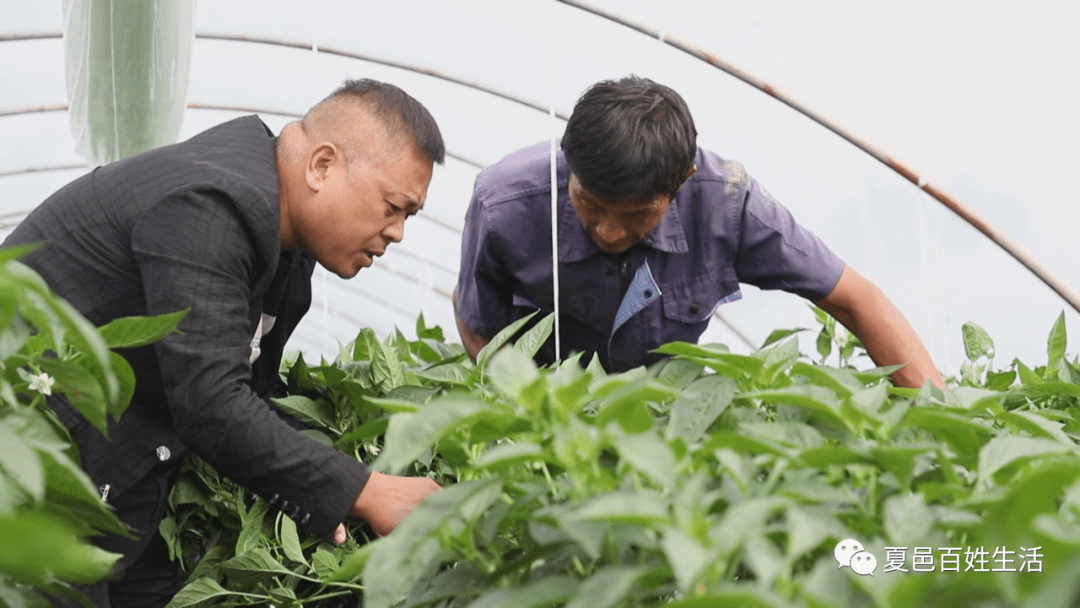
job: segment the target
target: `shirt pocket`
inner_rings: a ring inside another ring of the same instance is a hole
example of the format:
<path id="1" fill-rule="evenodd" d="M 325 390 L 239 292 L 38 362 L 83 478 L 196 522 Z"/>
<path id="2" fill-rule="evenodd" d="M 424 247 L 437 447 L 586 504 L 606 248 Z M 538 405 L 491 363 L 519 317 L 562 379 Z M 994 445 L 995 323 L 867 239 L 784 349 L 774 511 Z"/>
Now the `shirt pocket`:
<path id="1" fill-rule="evenodd" d="M 732 277 L 721 277 L 718 269 L 661 287 L 663 311 L 665 317 L 670 320 L 688 324 L 698 324 L 707 321 L 721 304 L 741 299 L 742 296 L 738 281 Z"/>

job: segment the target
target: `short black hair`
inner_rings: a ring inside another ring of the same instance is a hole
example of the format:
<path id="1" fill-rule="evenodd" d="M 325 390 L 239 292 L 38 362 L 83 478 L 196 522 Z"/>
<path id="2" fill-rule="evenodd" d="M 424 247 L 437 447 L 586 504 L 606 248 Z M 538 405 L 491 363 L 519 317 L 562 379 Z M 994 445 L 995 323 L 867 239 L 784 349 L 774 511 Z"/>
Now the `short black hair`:
<path id="1" fill-rule="evenodd" d="M 423 156 L 433 163 L 443 165 L 445 158 L 445 145 L 438 126 L 431 114 L 422 104 L 395 85 L 367 78 L 345 80 L 342 85 L 316 106 L 341 97 L 350 98 L 359 102 L 393 135 L 408 135 L 416 144 Z"/>
<path id="2" fill-rule="evenodd" d="M 584 189 L 604 199 L 646 199 L 661 195 L 674 196 L 692 170 L 697 149 L 696 140 L 697 132 L 685 101 L 672 89 L 646 78 L 631 75 L 625 78 L 598 82 L 585 91 L 577 102 L 568 123 L 561 143 L 569 168 Z"/>

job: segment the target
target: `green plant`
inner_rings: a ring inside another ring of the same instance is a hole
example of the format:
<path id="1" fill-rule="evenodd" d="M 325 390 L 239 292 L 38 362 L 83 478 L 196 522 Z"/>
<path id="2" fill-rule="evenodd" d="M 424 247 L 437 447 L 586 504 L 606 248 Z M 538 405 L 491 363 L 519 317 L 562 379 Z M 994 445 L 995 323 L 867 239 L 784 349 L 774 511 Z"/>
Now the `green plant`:
<path id="1" fill-rule="evenodd" d="M 42 605 L 42 592 L 85 600 L 69 583 L 92 583 L 102 579 L 119 556 L 95 548 L 86 538 L 99 532 L 127 533 L 80 466 L 69 436 L 43 399 L 53 392 L 64 392 L 74 407 L 103 433 L 107 433 L 107 417 L 117 418 L 127 407 L 135 383 L 129 364 L 109 348 L 145 344 L 172 332 L 183 313 L 155 319 L 124 318 L 97 330 L 71 306 L 51 292 L 41 277 L 16 259 L 33 248 L 28 246 L 0 250 L 0 475 L 0 608 Z"/>
<path id="2" fill-rule="evenodd" d="M 649 368 L 609 375 L 576 359 L 539 369 L 530 357 L 550 333 L 551 319 L 543 320 L 511 346 L 503 346 L 520 325 L 499 334 L 473 364 L 420 319 L 416 342 L 397 333 L 381 344 L 368 329 L 333 362 L 309 368 L 299 357 L 285 372 L 296 395 L 278 404 L 310 424 L 314 435 L 390 474 L 432 474 L 445 485 L 387 537 L 338 547 L 298 536 L 288 517 L 268 514 L 264 504 L 195 463 L 174 492 L 175 511 L 161 528 L 192 575 L 172 605 L 328 605 L 353 596 L 370 608 L 397 606 L 679 606 L 1069 606 L 1075 597 L 1080 564 L 1080 453 L 1077 448 L 1080 365 L 1065 356 L 1064 320 L 1060 317 L 1050 334 L 1047 366 L 994 371 L 984 349 L 972 346 L 965 379 L 946 390 L 893 388 L 887 378 L 893 368 L 859 370 L 814 364 L 803 357 L 785 329 L 752 355 L 733 354 L 721 345 L 667 344 L 661 350 L 674 358 Z M 838 567 L 833 548 L 850 537 L 881 561 L 873 577 Z M 936 571 L 914 572 L 917 561 L 925 569 L 928 554 Z M 959 572 L 937 570 L 955 557 Z M 365 539 L 362 527 L 353 526 L 352 537 Z"/>

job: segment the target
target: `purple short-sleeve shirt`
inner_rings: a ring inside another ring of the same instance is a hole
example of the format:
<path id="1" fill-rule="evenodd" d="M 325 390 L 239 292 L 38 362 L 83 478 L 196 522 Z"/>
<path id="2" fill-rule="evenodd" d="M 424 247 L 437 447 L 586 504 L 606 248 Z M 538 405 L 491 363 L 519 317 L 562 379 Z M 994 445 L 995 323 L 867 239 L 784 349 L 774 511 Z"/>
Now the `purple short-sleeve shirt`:
<path id="1" fill-rule="evenodd" d="M 562 356 L 579 351 L 597 354 L 607 371 L 619 371 L 656 361 L 663 356 L 649 352 L 668 341 L 696 342 L 718 305 L 741 298 L 740 281 L 768 289 L 782 289 L 815 301 L 828 296 L 839 280 L 845 264 L 750 177 L 740 165 L 700 148 L 695 158 L 698 169 L 677 195 L 658 227 L 630 249 L 624 260 L 601 251 L 587 234 L 569 200 L 567 166 L 561 149 L 557 154 L 558 227 Z M 547 142 L 517 151 L 479 173 L 466 218 L 457 291 L 459 313 L 466 326 L 476 334 L 489 337 L 518 318 L 539 309 L 544 314 L 553 311 L 549 146 Z M 554 360 L 553 339 L 537 357 L 542 361 Z M 629 278 L 629 286 L 622 296 L 623 278 Z"/>

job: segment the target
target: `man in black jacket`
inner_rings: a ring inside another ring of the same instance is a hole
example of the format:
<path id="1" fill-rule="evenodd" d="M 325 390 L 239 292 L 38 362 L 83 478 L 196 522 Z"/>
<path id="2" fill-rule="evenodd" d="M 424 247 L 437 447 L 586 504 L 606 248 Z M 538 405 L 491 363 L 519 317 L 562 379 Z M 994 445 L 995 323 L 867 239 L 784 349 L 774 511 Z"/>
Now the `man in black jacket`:
<path id="1" fill-rule="evenodd" d="M 379 535 L 387 533 L 438 486 L 429 479 L 386 476 L 307 437 L 282 420 L 265 398 L 279 383 L 277 372 L 285 341 L 310 305 L 310 277 L 315 261 L 344 278 L 351 277 L 403 236 L 405 219 L 423 207 L 434 164 L 444 162 L 444 146 L 436 123 L 423 106 L 392 84 L 351 80 L 275 137 L 256 116 L 240 118 L 211 129 L 183 143 L 154 150 L 97 169 L 66 186 L 41 204 L 5 241 L 5 245 L 42 241 L 46 244 L 22 260 L 97 326 L 121 316 L 161 314 L 190 308 L 177 333 L 153 345 L 123 353 L 135 371 L 138 385 L 130 407 L 119 422 L 111 421 L 109 442 L 61 398 L 51 402 L 80 449 L 85 469 L 124 520 L 141 534 L 138 542 L 107 536 L 100 545 L 123 554 L 124 577 L 85 590 L 98 606 L 165 605 L 179 582 L 157 530 L 176 466 L 189 448 L 228 477 L 251 488 L 308 530 L 336 543 L 345 542 L 344 517 L 365 518 Z"/>

